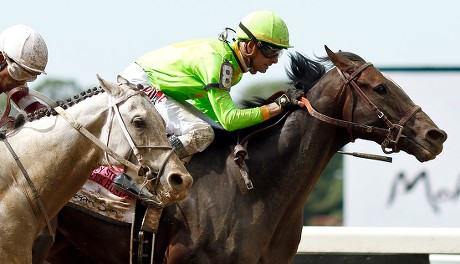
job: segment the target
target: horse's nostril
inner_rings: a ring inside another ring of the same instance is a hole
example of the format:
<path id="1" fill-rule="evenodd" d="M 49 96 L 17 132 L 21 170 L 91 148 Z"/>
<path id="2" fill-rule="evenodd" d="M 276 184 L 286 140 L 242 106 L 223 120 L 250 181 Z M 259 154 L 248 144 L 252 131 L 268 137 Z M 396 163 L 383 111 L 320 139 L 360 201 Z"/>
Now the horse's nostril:
<path id="1" fill-rule="evenodd" d="M 442 143 L 447 139 L 447 135 L 443 130 L 437 129 L 432 129 L 427 132 L 426 136 L 428 140 L 434 141 Z"/>
<path id="2" fill-rule="evenodd" d="M 171 184 L 174 185 L 182 185 L 183 183 L 183 179 L 181 175 L 177 174 L 172 174 L 169 178 Z"/>

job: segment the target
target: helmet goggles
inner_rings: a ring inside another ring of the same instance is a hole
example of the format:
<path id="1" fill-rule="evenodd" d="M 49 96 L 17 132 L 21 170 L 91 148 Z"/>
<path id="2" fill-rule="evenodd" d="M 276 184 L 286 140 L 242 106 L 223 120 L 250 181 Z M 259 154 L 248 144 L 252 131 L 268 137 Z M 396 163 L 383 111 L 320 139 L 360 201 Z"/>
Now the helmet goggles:
<path id="1" fill-rule="evenodd" d="M 270 43 L 263 42 L 259 40 L 250 32 L 248 28 L 247 28 L 241 23 L 240 22 L 239 26 L 250 38 L 253 42 L 254 41 L 259 48 L 260 51 L 264 57 L 269 58 L 280 57 L 282 54 L 283 50 L 284 49 L 277 46 L 269 44 Z"/>
<path id="2" fill-rule="evenodd" d="M 267 57 L 265 58 L 270 58 L 279 57 L 282 55 L 283 51 L 283 49 L 276 47 L 264 42 L 261 42 L 261 44 L 259 47 L 259 49 L 263 56 Z"/>
<path id="3" fill-rule="evenodd" d="M 35 73 L 26 69 L 16 62 L 12 60 L 4 53 L 3 54 L 3 55 L 7 63 L 7 69 L 10 76 L 12 78 L 17 81 L 21 81 L 30 82 L 34 81 L 40 73 Z"/>

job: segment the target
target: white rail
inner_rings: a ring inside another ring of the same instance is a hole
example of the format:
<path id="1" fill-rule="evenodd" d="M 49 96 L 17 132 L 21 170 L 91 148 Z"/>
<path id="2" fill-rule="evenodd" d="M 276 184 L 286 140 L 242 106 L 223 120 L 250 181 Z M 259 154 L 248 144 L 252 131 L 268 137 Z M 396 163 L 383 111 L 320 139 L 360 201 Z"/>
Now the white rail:
<path id="1" fill-rule="evenodd" d="M 369 227 L 303 227 L 302 236 L 297 253 L 365 253 L 369 254 L 373 253 L 394 254 L 392 253 L 417 254 L 460 254 L 460 228 L 389 228 L 383 227 L 379 228 Z"/>

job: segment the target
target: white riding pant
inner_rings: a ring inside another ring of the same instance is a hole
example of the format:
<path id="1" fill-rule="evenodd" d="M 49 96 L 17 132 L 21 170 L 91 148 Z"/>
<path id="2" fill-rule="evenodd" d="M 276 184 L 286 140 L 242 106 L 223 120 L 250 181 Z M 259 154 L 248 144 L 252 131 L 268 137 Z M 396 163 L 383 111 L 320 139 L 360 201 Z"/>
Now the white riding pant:
<path id="1" fill-rule="evenodd" d="M 176 135 L 181 142 L 187 152 L 187 156 L 195 153 L 204 151 L 212 142 L 214 139 L 214 132 L 211 126 L 206 122 L 191 113 L 182 105 L 173 99 L 162 93 L 155 84 L 151 84 L 147 75 L 143 69 L 137 63 L 131 63 L 120 75 L 131 83 L 136 84 L 140 84 L 144 86 L 144 90 L 150 98 L 155 107 L 166 123 L 166 133 Z"/>

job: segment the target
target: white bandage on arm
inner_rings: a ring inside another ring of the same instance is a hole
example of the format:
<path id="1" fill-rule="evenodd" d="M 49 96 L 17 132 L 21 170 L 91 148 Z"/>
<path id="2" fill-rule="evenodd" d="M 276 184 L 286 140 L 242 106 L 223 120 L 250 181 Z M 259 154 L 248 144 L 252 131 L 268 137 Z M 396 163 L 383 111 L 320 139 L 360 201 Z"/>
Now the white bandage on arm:
<path id="1" fill-rule="evenodd" d="M 17 104 L 19 108 L 23 110 L 30 105 L 35 102 L 37 102 L 36 98 L 33 96 L 29 94 L 20 99 Z"/>

